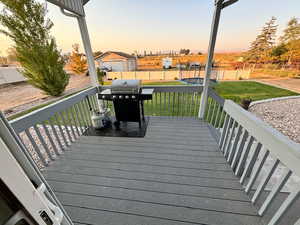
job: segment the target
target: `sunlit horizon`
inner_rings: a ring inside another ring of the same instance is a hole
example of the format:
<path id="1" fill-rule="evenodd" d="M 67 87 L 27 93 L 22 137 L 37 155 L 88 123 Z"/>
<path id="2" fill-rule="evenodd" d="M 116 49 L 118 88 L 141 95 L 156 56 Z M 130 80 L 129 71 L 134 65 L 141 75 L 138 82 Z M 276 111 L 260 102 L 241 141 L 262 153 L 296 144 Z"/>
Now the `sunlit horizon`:
<path id="1" fill-rule="evenodd" d="M 211 22 L 213 13 L 213 0 L 190 0 L 186 1 L 176 0 L 167 0 L 163 1 L 155 0 L 148 1 L 130 0 L 100 0 L 102 1 L 91 0 L 86 6 L 87 21 L 93 49 L 93 51 L 123 51 L 129 53 L 137 52 L 142 53 L 146 50 L 148 52 L 159 52 L 178 51 L 182 48 L 190 49 L 193 52 L 206 52 L 209 38 Z M 284 6 L 281 0 L 273 0 L 271 5 L 269 0 L 255 0 L 251 1 L 241 0 L 232 6 L 227 8 L 223 11 L 219 31 L 216 52 L 239 52 L 247 50 L 250 44 L 255 38 L 266 21 L 267 21 L 273 16 L 277 17 L 278 29 L 277 37 L 280 37 L 282 31 L 291 17 L 298 17 L 300 9 L 300 1 L 294 0 L 286 0 Z M 54 24 L 52 34 L 56 39 L 59 48 L 65 53 L 72 51 L 72 44 L 79 43 L 83 52 L 83 49 L 79 30 L 76 19 L 64 16 L 56 6 L 49 3 L 47 5 L 49 11 L 48 15 Z M 0 33 L 0 55 L 6 55 L 6 51 L 12 44 L 11 40 Z"/>

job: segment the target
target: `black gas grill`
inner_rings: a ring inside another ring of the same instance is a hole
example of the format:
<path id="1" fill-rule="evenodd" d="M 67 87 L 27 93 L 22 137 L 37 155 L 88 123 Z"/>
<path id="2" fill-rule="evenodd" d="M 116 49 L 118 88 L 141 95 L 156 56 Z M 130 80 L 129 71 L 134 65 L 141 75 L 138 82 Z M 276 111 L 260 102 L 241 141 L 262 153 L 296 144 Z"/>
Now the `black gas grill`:
<path id="1" fill-rule="evenodd" d="M 107 89 L 103 91 L 98 95 L 98 99 L 104 100 L 113 101 L 116 119 L 115 125 L 119 128 L 120 122 L 138 122 L 140 128 L 142 123 L 145 119 L 144 112 L 144 107 L 143 100 L 152 100 L 153 89 L 143 89 L 141 86 L 141 81 L 137 80 L 114 80 L 112 83 L 111 89 Z"/>

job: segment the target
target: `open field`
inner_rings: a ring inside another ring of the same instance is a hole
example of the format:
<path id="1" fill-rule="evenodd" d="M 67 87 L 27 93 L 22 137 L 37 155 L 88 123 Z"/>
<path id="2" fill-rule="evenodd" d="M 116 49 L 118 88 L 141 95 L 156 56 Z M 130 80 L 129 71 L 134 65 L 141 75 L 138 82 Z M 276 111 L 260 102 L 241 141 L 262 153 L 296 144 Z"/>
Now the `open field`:
<path id="1" fill-rule="evenodd" d="M 180 56 L 182 55 L 172 56 L 149 56 L 143 57 L 138 59 L 138 69 L 140 70 L 157 69 L 161 69 L 162 67 L 162 59 L 166 57 L 171 57 L 173 60 L 173 65 L 171 66 L 175 67 L 178 64 L 183 64 L 197 62 L 204 64 L 206 63 L 206 59 L 207 55 L 203 54 L 204 55 L 186 55 Z M 216 53 L 215 56 L 215 62 L 224 64 L 237 62 L 241 55 L 241 53 Z"/>

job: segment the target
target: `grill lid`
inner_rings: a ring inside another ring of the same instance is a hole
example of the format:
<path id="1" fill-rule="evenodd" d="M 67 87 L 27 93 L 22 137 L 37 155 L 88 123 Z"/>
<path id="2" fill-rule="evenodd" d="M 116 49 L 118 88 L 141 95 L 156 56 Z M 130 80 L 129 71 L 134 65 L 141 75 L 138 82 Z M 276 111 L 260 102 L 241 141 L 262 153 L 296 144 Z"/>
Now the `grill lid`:
<path id="1" fill-rule="evenodd" d="M 124 93 L 129 94 L 136 94 L 140 93 L 141 85 L 141 80 L 115 80 L 112 82 L 111 89 L 111 93 L 114 94 L 120 94 Z"/>

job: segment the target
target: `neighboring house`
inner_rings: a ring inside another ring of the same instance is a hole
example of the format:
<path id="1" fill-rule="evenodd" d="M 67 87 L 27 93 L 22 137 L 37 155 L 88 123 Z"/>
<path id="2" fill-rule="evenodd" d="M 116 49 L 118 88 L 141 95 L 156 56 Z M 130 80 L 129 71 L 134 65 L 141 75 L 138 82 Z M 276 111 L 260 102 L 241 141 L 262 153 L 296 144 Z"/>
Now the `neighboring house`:
<path id="1" fill-rule="evenodd" d="M 137 61 L 135 56 L 130 55 L 126 53 L 120 52 L 109 51 L 101 55 L 96 57 L 95 59 L 97 63 L 98 63 L 100 68 L 105 68 L 110 69 L 110 70 L 115 72 L 124 71 L 135 71 L 137 68 Z"/>

